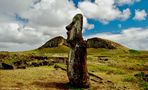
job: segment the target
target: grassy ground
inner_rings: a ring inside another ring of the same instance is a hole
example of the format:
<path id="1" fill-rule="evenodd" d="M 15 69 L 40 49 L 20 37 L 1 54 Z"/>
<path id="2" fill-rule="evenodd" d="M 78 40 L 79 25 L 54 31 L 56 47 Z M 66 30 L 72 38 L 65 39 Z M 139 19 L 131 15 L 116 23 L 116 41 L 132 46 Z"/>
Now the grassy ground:
<path id="1" fill-rule="evenodd" d="M 0 71 L 1 75 L 0 74 L 1 81 L 0 83 L 1 87 L 0 89 L 3 90 L 3 89 L 6 90 L 10 89 L 10 90 L 14 89 L 13 90 L 17 89 L 22 90 L 28 89 L 29 90 L 49 89 L 50 90 L 61 89 L 66 88 L 66 83 L 68 83 L 68 80 L 66 76 L 66 73 L 60 70 L 56 70 L 50 67 L 38 67 L 34 68 L 29 68 L 22 70 L 24 69 L 8 70 L 2 70 Z"/>
<path id="2" fill-rule="evenodd" d="M 148 83 L 141 78 L 143 73 L 148 74 L 148 52 L 146 51 L 140 51 L 124 49 L 110 49 L 112 50 L 106 49 L 99 49 L 89 48 L 88 51 L 88 57 L 87 55 L 88 61 L 88 71 L 102 78 L 104 80 L 97 80 L 96 78 L 90 77 L 91 81 L 91 85 L 90 89 L 93 90 L 147 90 L 148 88 Z M 27 89 L 32 90 L 41 90 L 45 89 L 49 90 L 70 89 L 79 89 L 69 86 L 68 81 L 68 79 L 65 71 L 58 69 L 57 70 L 52 67 L 54 66 L 42 66 L 40 67 L 27 67 L 27 69 L 2 70 L 0 70 L 0 89 L 5 89 L 3 90 L 12 89 L 19 89 L 23 90 Z M 32 61 L 31 56 L 53 57 L 68 57 L 68 48 L 62 46 L 58 48 L 48 48 L 40 50 L 36 50 L 23 52 L 14 52 L 10 53 L 6 52 L 1 52 L 0 55 L 0 61 L 6 63 L 11 64 L 16 61 L 21 60 L 28 61 Z M 66 64 L 59 64 L 63 67 L 66 68 Z M 142 75 L 139 77 L 135 77 L 136 74 Z"/>
<path id="3" fill-rule="evenodd" d="M 76 89 L 82 90 L 79 88 L 75 88 L 68 85 L 68 79 L 65 71 L 58 69 L 57 70 L 52 67 L 47 67 L 47 66 L 45 67 L 30 67 L 26 69 L 5 70 L 1 70 L 0 73 L 1 73 L 0 78 L 1 78 L 0 87 L 1 90 L 6 90 L 10 89 L 13 90 L 17 89 L 22 90 L 46 90 L 58 90 L 65 89 L 63 90 L 73 89 L 78 90 Z M 108 74 L 105 72 L 96 72 L 94 73 L 104 79 L 102 80 L 98 80 L 91 77 L 91 85 L 90 89 L 93 90 L 140 90 L 143 89 L 139 86 L 138 81 L 133 75 L 128 74 L 124 75 L 118 74 Z M 94 81 L 95 80 L 97 81 Z"/>

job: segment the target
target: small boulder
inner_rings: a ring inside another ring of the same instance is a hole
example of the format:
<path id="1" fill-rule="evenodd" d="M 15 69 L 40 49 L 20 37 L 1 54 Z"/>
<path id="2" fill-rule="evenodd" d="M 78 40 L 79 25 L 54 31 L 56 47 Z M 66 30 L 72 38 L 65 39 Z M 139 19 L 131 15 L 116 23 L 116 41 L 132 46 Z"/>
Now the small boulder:
<path id="1" fill-rule="evenodd" d="M 32 62 L 32 66 L 37 67 L 39 67 L 39 63 L 35 62 Z"/>
<path id="2" fill-rule="evenodd" d="M 49 64 L 48 61 L 43 61 L 42 64 L 44 65 L 48 65 Z"/>
<path id="3" fill-rule="evenodd" d="M 48 64 L 48 66 L 53 65 L 54 65 L 54 62 L 52 61 L 51 60 Z"/>
<path id="4" fill-rule="evenodd" d="M 2 68 L 5 69 L 14 69 L 13 65 L 5 64 L 7 63 L 2 63 Z"/>

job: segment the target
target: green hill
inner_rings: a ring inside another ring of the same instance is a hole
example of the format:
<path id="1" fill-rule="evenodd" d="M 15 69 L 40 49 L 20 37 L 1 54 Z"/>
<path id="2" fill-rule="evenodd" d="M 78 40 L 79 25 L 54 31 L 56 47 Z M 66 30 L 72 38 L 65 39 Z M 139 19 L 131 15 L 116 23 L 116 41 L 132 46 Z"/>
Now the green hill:
<path id="1" fill-rule="evenodd" d="M 94 53 L 92 54 L 101 55 L 112 55 L 117 54 L 115 55 L 122 54 L 124 53 L 124 54 L 129 52 L 129 49 L 123 46 L 122 45 L 112 41 L 106 39 L 98 38 L 91 38 L 87 40 L 86 39 L 87 45 L 87 47 L 88 55 Z M 32 51 L 40 53 L 41 52 L 43 54 L 50 53 L 54 54 L 55 53 L 68 53 L 69 49 L 65 39 L 61 36 L 60 36 L 53 38 L 48 41 L 43 45 L 39 48 L 35 50 Z"/>
<path id="2" fill-rule="evenodd" d="M 87 45 L 87 47 L 90 48 L 98 48 L 113 49 L 128 49 L 126 47 L 122 46 L 122 45 L 117 43 L 110 40 L 100 38 L 94 37 L 96 38 L 91 38 L 87 40 L 86 39 Z M 53 38 L 48 41 L 38 49 L 45 48 L 51 48 L 60 46 L 64 45 L 67 46 L 66 39 L 65 40 L 62 36 L 58 36 L 58 37 Z"/>
<path id="3" fill-rule="evenodd" d="M 88 48 L 101 48 L 112 49 L 116 49 L 120 47 L 125 48 L 127 47 L 122 46 L 122 45 L 112 41 L 105 39 L 94 37 L 96 38 L 91 38 L 87 40 L 87 44 Z"/>
<path id="4" fill-rule="evenodd" d="M 48 48 L 57 47 L 63 45 L 67 45 L 66 42 L 66 41 L 62 36 L 58 36 L 54 38 L 53 38 L 48 41 L 43 45 L 40 47 L 39 48 L 39 49 L 44 48 Z"/>

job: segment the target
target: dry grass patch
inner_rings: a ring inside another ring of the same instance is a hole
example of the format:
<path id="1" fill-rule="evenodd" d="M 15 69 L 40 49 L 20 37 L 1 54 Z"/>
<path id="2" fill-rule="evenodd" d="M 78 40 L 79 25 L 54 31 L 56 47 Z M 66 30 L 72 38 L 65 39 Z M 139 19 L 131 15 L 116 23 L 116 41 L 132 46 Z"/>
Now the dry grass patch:
<path id="1" fill-rule="evenodd" d="M 12 70 L 1 70 L 0 72 L 0 76 L 1 80 L 0 83 L 1 89 L 7 89 L 11 88 L 14 89 L 12 88 L 26 89 L 35 90 L 40 88 L 41 89 L 45 89 L 43 88 L 51 90 L 52 88 L 52 90 L 57 88 L 63 88 L 65 83 L 69 82 L 68 81 L 66 74 L 66 73 L 61 70 L 55 70 L 54 68 L 48 67 L 37 67 L 35 68 L 28 68 L 24 70 L 20 69 Z"/>

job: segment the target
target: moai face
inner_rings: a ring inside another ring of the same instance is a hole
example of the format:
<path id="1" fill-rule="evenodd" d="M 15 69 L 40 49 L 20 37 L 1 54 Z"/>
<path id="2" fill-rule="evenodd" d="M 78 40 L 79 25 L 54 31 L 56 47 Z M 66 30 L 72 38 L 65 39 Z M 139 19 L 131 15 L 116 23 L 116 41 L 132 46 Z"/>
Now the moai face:
<path id="1" fill-rule="evenodd" d="M 66 25 L 67 32 L 68 30 L 67 35 L 67 41 L 70 42 L 77 39 L 78 38 L 82 38 L 82 29 L 83 25 L 82 27 L 83 20 L 83 16 L 80 14 L 76 14 L 78 15 L 74 16 L 73 20 L 67 27 Z"/>

